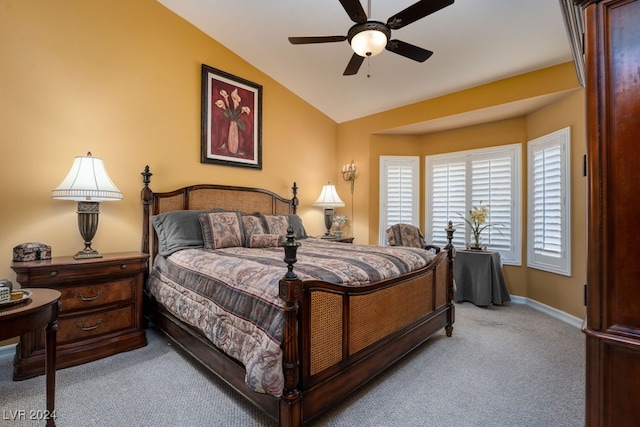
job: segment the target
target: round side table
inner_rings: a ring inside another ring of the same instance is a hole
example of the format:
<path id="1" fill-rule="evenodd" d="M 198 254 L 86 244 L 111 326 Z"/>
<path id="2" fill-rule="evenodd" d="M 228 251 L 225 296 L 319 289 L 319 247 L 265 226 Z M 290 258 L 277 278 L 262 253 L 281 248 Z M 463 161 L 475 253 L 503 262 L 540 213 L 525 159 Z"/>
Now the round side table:
<path id="1" fill-rule="evenodd" d="M 57 319 L 59 308 L 60 291 L 42 288 L 35 289 L 21 289 L 32 293 L 30 298 L 26 301 L 10 305 L 0 305 L 0 340 L 8 339 L 43 327 L 46 332 L 45 352 L 46 350 L 45 364 L 46 386 L 46 411 L 36 411 L 38 419 L 45 420 L 47 426 L 55 426 L 55 384 Z M 29 418 L 33 414 L 26 414 Z"/>

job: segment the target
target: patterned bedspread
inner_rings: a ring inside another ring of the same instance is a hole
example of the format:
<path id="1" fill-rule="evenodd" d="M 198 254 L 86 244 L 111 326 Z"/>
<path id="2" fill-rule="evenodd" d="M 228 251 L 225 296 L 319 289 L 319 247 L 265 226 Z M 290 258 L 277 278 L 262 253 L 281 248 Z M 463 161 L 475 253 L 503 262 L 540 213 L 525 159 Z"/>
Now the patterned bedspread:
<path id="1" fill-rule="evenodd" d="M 280 396 L 283 388 L 281 340 L 283 333 L 283 302 L 278 295 L 278 282 L 286 273 L 283 248 L 252 249 L 241 247 L 211 250 L 187 249 L 179 251 L 166 258 L 159 256 L 155 258 L 154 267 L 147 285 L 150 292 L 157 300 L 178 318 L 202 331 L 206 337 L 227 354 L 243 363 L 246 369 L 246 384 L 253 391 Z M 299 247 L 294 270 L 302 280 L 313 279 L 352 286 L 361 286 L 416 270 L 428 264 L 435 257 L 431 252 L 412 248 L 368 246 L 328 242 L 317 239 L 304 239 Z"/>

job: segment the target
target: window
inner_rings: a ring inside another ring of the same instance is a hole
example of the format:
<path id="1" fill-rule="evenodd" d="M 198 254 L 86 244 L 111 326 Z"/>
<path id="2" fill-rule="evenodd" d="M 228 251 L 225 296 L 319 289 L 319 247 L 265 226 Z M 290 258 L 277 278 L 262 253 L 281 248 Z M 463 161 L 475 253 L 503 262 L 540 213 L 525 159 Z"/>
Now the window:
<path id="1" fill-rule="evenodd" d="M 430 156 L 426 156 L 426 241 L 443 247 L 447 243 L 444 229 L 450 219 L 455 224 L 457 231 L 454 235 L 453 245 L 459 248 L 465 247 L 466 243 L 472 240 L 469 229 L 461 216 L 468 218 L 468 213 L 472 206 L 489 205 L 490 209 L 487 222 L 494 225 L 482 231 L 482 241 L 490 250 L 499 251 L 504 264 L 521 265 L 521 148 L 519 143 L 505 146 Z"/>
<path id="2" fill-rule="evenodd" d="M 379 238 L 380 244 L 386 245 L 386 229 L 390 226 L 400 222 L 419 226 L 419 187 L 418 183 L 419 177 L 419 157 L 409 156 L 380 156 L 380 234 Z"/>
<path id="3" fill-rule="evenodd" d="M 570 164 L 569 160 L 570 146 L 570 128 L 566 128 L 528 142 L 528 249 L 527 266 L 534 268 L 570 276 L 571 272 L 570 195 L 570 183 L 569 178 Z"/>

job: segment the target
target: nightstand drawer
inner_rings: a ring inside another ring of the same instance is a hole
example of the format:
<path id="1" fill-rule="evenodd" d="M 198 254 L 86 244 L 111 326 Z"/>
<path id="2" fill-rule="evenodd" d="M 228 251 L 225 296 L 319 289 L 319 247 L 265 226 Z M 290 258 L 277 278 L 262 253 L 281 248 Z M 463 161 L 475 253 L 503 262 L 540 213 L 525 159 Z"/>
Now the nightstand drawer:
<path id="1" fill-rule="evenodd" d="M 132 306 L 124 308 L 92 314 L 87 316 L 80 316 L 68 318 L 58 318 L 58 343 L 62 344 L 95 336 L 102 335 L 133 327 L 133 322 L 134 308 Z"/>
<path id="2" fill-rule="evenodd" d="M 56 283 L 62 283 L 81 280 L 94 280 L 98 277 L 111 277 L 128 272 L 134 273 L 142 270 L 140 262 L 131 259 L 131 263 L 123 262 L 109 265 L 83 264 L 78 264 L 70 266 L 63 266 L 53 265 L 35 269 L 30 272 L 30 282 L 31 286 L 46 285 L 50 284 L 52 281 Z"/>
<path id="3" fill-rule="evenodd" d="M 61 313 L 73 310 L 86 309 L 121 301 L 132 301 L 134 294 L 134 287 L 135 283 L 134 278 L 128 277 L 118 281 L 101 284 L 74 287 L 70 288 L 61 288 L 57 289 L 62 293 L 61 301 Z"/>

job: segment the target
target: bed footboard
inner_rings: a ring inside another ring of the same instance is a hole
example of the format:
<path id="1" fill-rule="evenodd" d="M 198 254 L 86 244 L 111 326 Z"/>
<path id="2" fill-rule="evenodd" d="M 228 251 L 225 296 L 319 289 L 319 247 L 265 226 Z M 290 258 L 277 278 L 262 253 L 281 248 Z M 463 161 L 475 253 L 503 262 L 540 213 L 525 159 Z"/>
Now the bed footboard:
<path id="1" fill-rule="evenodd" d="M 449 244 L 429 265 L 409 275 L 368 286 L 348 287 L 317 281 L 300 281 L 293 271 L 296 246 L 291 232 L 285 244 L 285 260 L 288 266 L 288 274 L 280 281 L 280 295 L 286 304 L 285 324 L 283 346 L 283 367 L 285 375 L 285 391 L 281 402 L 280 425 L 302 425 L 313 419 L 374 377 L 443 328 L 448 336 L 452 335 L 454 318 L 452 265 L 454 254 L 453 246 Z M 454 230 L 450 223 L 451 239 Z"/>

